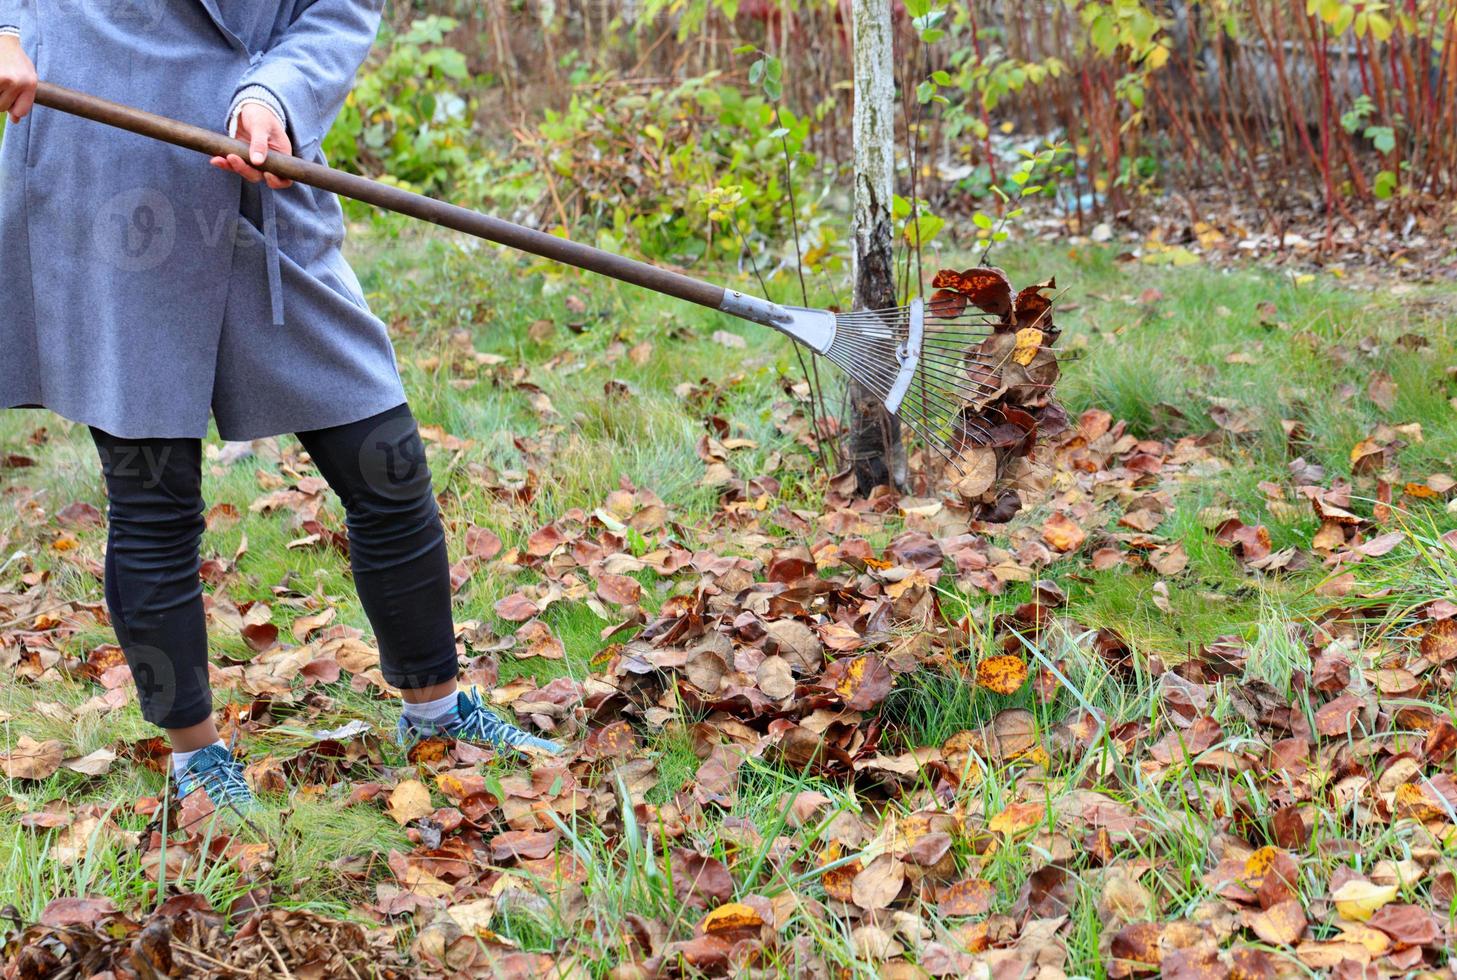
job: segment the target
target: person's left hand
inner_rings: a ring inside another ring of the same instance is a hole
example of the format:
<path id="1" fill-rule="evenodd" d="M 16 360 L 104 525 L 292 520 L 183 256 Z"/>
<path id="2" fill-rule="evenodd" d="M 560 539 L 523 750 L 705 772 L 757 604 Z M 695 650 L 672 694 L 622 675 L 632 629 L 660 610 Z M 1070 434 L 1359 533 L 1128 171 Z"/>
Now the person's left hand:
<path id="1" fill-rule="evenodd" d="M 214 167 L 236 173 L 253 183 L 265 180 L 269 187 L 278 190 L 291 186 L 292 182 L 260 171 L 255 167 L 262 164 L 270 150 L 286 155 L 292 155 L 292 147 L 283 122 L 266 107 L 257 103 L 244 105 L 239 114 L 236 137 L 249 143 L 249 156 L 252 165 L 236 154 L 230 154 L 226 157 L 213 157 L 211 163 Z"/>

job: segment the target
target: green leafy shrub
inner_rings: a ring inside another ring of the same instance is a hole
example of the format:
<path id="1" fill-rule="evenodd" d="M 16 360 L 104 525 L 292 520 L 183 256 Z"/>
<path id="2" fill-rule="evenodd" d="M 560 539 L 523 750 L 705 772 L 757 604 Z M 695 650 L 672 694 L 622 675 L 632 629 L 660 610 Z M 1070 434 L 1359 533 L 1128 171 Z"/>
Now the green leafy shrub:
<path id="1" fill-rule="evenodd" d="M 401 34 L 384 33 L 324 146 L 335 164 L 539 226 L 594 234 L 600 247 L 686 264 L 748 257 L 768 272 L 795 262 L 795 241 L 810 268 L 836 261 L 836 231 L 818 212 L 828 182 L 806 147 L 812 120 L 777 106 L 776 90 L 782 69 L 776 59 L 762 59 L 751 72 L 753 92 L 745 93 L 713 72 L 668 87 L 644 86 L 589 67 L 571 52 L 562 57 L 574 91 L 562 110 L 546 109 L 537 125 L 493 141 L 473 126 L 475 106 L 469 95 L 486 83 L 470 74 L 465 56 L 447 42 L 456 20 L 431 15 L 413 21 Z"/>
<path id="2" fill-rule="evenodd" d="M 835 245 L 832 228 L 818 216 L 825 181 L 814 155 L 805 150 L 811 120 L 774 106 L 761 94 L 747 94 L 711 73 L 668 88 L 645 88 L 602 77 L 580 89 L 562 112 L 548 110 L 530 138 L 550 174 L 545 196 L 551 203 L 547 224 L 578 223 L 595 229 L 599 246 L 685 263 L 737 257 L 746 252 L 771 269 L 793 248 L 796 223 L 802 252 L 811 266 L 828 261 Z M 518 175 L 504 177 L 483 173 L 477 191 L 485 200 L 498 200 L 502 192 L 520 198 Z"/>
<path id="3" fill-rule="evenodd" d="M 458 23 L 449 17 L 431 16 L 415 20 L 404 33 L 392 37 L 386 30 L 375 49 L 383 57 L 367 63 L 323 147 L 335 165 L 362 173 L 377 174 L 426 194 L 451 190 L 468 168 L 477 141 L 472 129 L 472 101 L 461 93 L 471 91 L 471 79 L 464 54 L 445 43 L 447 33 Z"/>

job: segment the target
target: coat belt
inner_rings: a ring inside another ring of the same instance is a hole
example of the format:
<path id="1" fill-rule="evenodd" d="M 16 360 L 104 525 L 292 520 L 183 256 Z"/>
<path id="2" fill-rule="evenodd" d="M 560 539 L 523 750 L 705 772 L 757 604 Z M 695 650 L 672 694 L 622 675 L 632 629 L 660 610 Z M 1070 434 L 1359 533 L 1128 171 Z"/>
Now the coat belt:
<path id="1" fill-rule="evenodd" d="M 284 307 L 280 252 L 278 237 L 276 202 L 273 189 L 263 182 L 260 186 L 265 241 L 267 274 L 273 325 L 284 326 Z"/>

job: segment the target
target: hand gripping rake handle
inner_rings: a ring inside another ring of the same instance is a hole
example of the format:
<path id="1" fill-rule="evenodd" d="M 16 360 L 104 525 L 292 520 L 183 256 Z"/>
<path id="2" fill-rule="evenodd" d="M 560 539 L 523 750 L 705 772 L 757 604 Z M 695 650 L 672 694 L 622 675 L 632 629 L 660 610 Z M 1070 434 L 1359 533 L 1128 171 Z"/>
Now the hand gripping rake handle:
<path id="1" fill-rule="evenodd" d="M 394 212 L 399 213 L 752 321 L 784 331 L 795 317 L 787 308 L 719 286 L 392 186 L 294 157 L 271 152 L 257 169 Z M 248 144 L 218 133 L 42 81 L 37 88 L 36 104 L 211 156 L 235 154 L 248 160 Z M 806 338 L 790 333 L 797 341 L 806 342 Z"/>

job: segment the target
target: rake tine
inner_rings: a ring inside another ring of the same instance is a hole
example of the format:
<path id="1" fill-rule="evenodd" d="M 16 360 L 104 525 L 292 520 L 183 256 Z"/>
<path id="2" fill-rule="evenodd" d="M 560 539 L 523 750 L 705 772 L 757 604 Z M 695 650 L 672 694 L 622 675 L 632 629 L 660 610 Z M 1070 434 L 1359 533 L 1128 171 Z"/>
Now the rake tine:
<path id="1" fill-rule="evenodd" d="M 935 411 L 958 424 L 964 429 L 973 429 L 983 436 L 990 437 L 991 433 L 980 420 L 964 417 L 962 406 L 952 401 L 940 386 L 926 386 L 923 382 L 910 390 L 902 404 L 902 412 L 896 413 L 905 419 L 907 402 L 922 408 L 922 414 L 926 414 L 925 405 L 934 403 Z M 890 379 L 881 371 L 861 365 L 865 373 L 853 375 L 878 395 L 889 383 Z"/>
<path id="2" fill-rule="evenodd" d="M 917 371 L 924 377 L 934 379 L 934 385 L 957 391 L 968 397 L 977 399 L 993 395 L 1000 389 L 987 383 L 968 378 L 961 379 L 947 373 L 942 369 L 929 365 L 924 360 Z M 979 386 L 978 388 L 966 387 L 971 385 Z"/>
<path id="3" fill-rule="evenodd" d="M 965 472 L 958 460 L 952 456 L 939 439 L 933 436 L 914 421 L 906 419 L 905 422 L 920 439 L 923 445 L 930 451 L 937 455 L 960 476 L 964 476 Z"/>
<path id="4" fill-rule="evenodd" d="M 961 391 L 969 397 L 981 397 L 995 394 L 1001 386 L 989 380 L 983 380 L 962 369 L 932 362 L 922 361 L 919 372 L 930 378 L 936 379 L 936 383 L 945 385 Z M 985 374 L 997 376 L 1001 373 L 986 367 Z"/>
<path id="5" fill-rule="evenodd" d="M 998 371 L 998 366 L 991 361 L 980 357 L 969 357 L 957 359 L 953 359 L 939 352 L 923 352 L 921 359 L 925 361 L 930 361 L 939 366 L 950 368 L 953 372 L 958 371 L 968 372 L 974 369 L 982 369 L 988 371 Z"/>
<path id="6" fill-rule="evenodd" d="M 955 361 L 934 353 L 923 355 L 922 361 L 949 372 L 954 376 L 960 373 L 968 373 L 967 381 L 975 380 L 968 375 L 975 369 L 979 369 L 991 373 L 1000 373 L 1004 365 L 981 359 Z"/>
<path id="7" fill-rule="evenodd" d="M 996 332 L 991 326 L 980 321 L 944 319 L 938 319 L 928 324 L 927 333 L 942 334 L 957 333 L 988 337 Z M 981 326 L 987 328 L 978 330 L 970 329 L 974 326 Z"/>
<path id="8" fill-rule="evenodd" d="M 872 359 L 877 359 L 882 355 L 888 352 L 888 347 L 867 346 L 864 342 L 854 341 L 845 341 L 838 344 L 839 349 L 851 351 Z M 995 370 L 990 360 L 985 359 L 978 355 L 968 355 L 974 358 L 972 363 L 979 364 L 989 370 Z M 923 354 L 921 358 L 923 362 L 930 360 L 938 361 L 944 364 L 950 364 L 944 357 Z M 965 383 L 980 383 L 971 378 L 964 378 Z"/>
<path id="9" fill-rule="evenodd" d="M 929 413 L 933 407 L 937 415 L 945 417 L 948 425 L 958 425 L 965 430 L 974 430 L 980 435 L 990 438 L 991 432 L 979 419 L 967 417 L 961 408 L 948 406 L 944 402 L 934 403 L 928 398 L 922 397 L 913 403 L 913 407 L 919 407 L 922 415 L 929 417 Z"/>
<path id="10" fill-rule="evenodd" d="M 930 423 L 919 420 L 907 420 L 906 424 L 918 435 L 926 448 L 944 461 L 958 476 L 964 478 L 967 474 L 966 468 L 961 461 L 959 453 L 953 453 L 949 447 L 945 438 L 933 434 L 927 427 Z"/>
<path id="11" fill-rule="evenodd" d="M 967 413 L 968 406 L 949 403 L 943 398 L 936 402 L 936 393 L 933 388 L 929 393 L 930 397 L 922 400 L 918 405 L 924 412 L 931 408 L 968 432 L 973 432 L 989 439 L 993 432 L 981 418 Z M 1005 415 L 999 407 L 992 410 L 1005 422 Z"/>
<path id="12" fill-rule="evenodd" d="M 907 399 L 914 398 L 924 402 L 929 398 L 936 400 L 939 411 L 955 417 L 962 413 L 964 406 L 953 399 L 952 392 L 959 392 L 965 397 L 980 398 L 993 393 L 997 390 L 984 383 L 966 379 L 964 383 L 981 385 L 986 390 L 978 392 L 963 386 L 952 379 L 928 381 L 927 375 L 943 379 L 941 372 L 918 370 L 918 382 L 907 394 Z M 973 427 L 982 434 L 989 436 L 991 432 L 979 420 L 963 419 L 964 424 Z M 873 375 L 883 385 L 888 385 L 891 379 L 883 372 Z M 879 393 L 879 389 L 872 385 L 866 385 Z M 861 366 L 862 370 L 870 371 Z"/>
<path id="13" fill-rule="evenodd" d="M 969 377 L 960 377 L 946 373 L 944 369 L 935 368 L 923 360 L 917 369 L 918 383 L 921 388 L 933 389 L 943 393 L 955 393 L 966 399 L 978 400 L 995 394 L 1000 389 L 989 384 Z"/>

